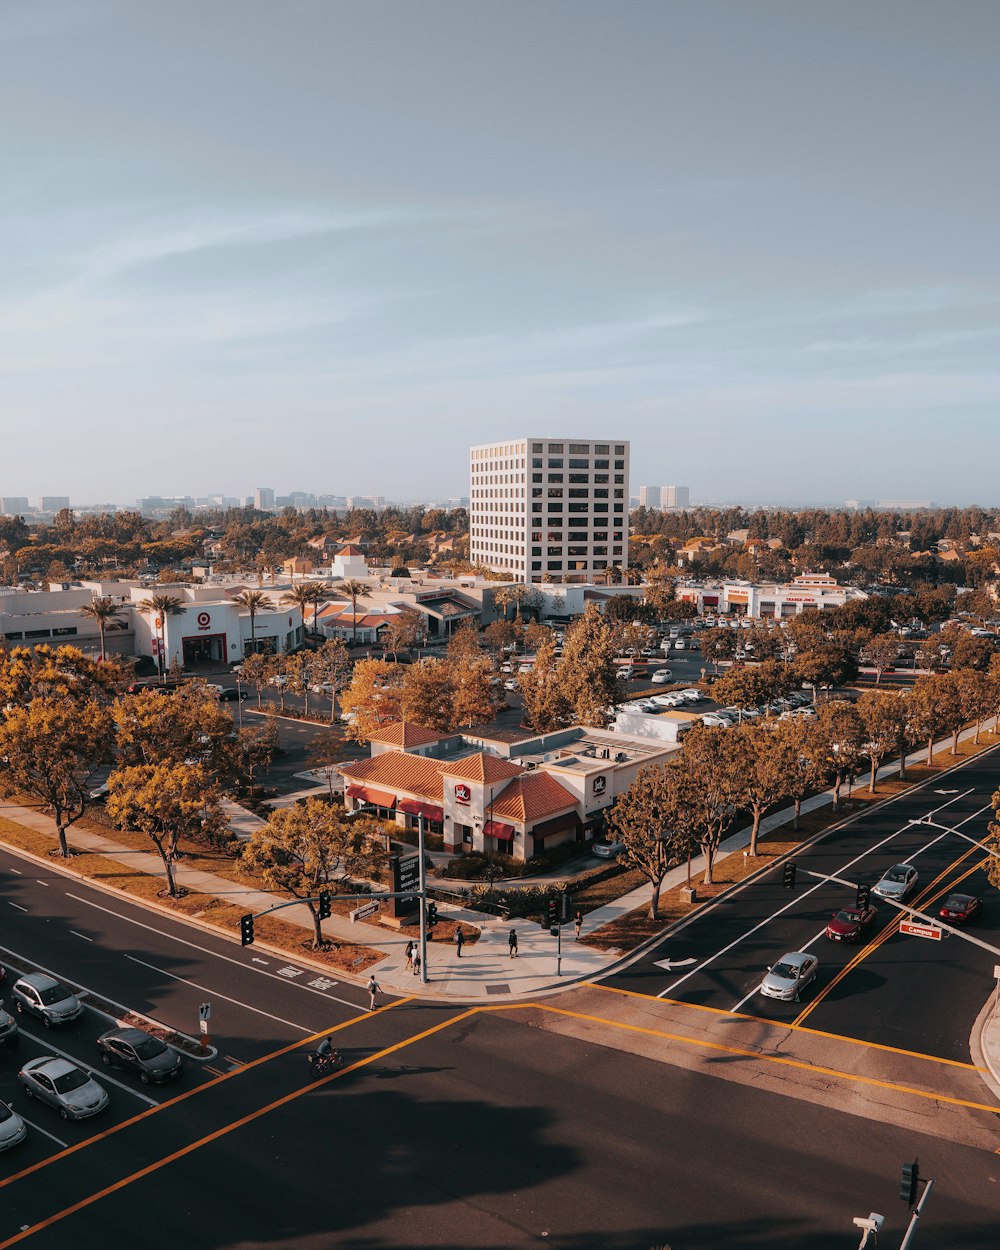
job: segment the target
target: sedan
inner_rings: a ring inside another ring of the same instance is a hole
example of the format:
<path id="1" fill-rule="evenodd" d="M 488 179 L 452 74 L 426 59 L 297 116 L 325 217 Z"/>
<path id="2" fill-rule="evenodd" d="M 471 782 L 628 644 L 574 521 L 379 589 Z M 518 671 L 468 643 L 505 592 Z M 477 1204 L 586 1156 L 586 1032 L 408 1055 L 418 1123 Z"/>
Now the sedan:
<path id="1" fill-rule="evenodd" d="M 0 1044 L 15 1043 L 19 1033 L 19 1027 L 14 1017 L 0 1006 Z"/>
<path id="2" fill-rule="evenodd" d="M 248 696 L 247 692 L 237 688 L 229 688 L 222 690 L 218 697 L 221 702 L 229 702 L 236 701 L 241 702 L 246 700 Z"/>
<path id="3" fill-rule="evenodd" d="M 948 896 L 939 911 L 939 915 L 941 919 L 957 924 L 969 923 L 978 916 L 982 907 L 982 900 L 977 896 L 960 893 L 956 893 Z"/>
<path id="4" fill-rule="evenodd" d="M 819 962 L 816 957 L 805 952 L 789 952 L 777 963 L 769 968 L 760 985 L 760 994 L 783 1001 L 799 1001 L 800 991 L 814 980 L 818 972 Z"/>
<path id="5" fill-rule="evenodd" d="M 616 858 L 624 849 L 624 842 L 612 840 L 596 842 L 591 846 L 592 853 L 601 858 L 610 859 Z"/>
<path id="6" fill-rule="evenodd" d="M 0 1101 L 0 1152 L 13 1147 L 25 1139 L 27 1135 L 27 1129 L 22 1119 L 4 1102 Z"/>
<path id="7" fill-rule="evenodd" d="M 716 712 L 704 714 L 701 719 L 703 724 L 707 727 L 716 727 L 727 728 L 732 726 L 734 722 L 729 716 Z"/>
<path id="8" fill-rule="evenodd" d="M 142 1083 L 160 1083 L 170 1080 L 179 1075 L 182 1069 L 182 1057 L 159 1039 L 137 1028 L 124 1027 L 111 1030 L 101 1035 L 98 1039 L 102 1060 L 108 1067 L 117 1066 L 136 1072 Z"/>
<path id="9" fill-rule="evenodd" d="M 51 1056 L 42 1056 L 27 1063 L 17 1075 L 28 1097 L 35 1097 L 55 1108 L 64 1119 L 80 1120 L 97 1114 L 108 1106 L 109 1100 L 107 1093 L 86 1071 L 68 1060 Z"/>
<path id="10" fill-rule="evenodd" d="M 670 682 L 672 678 L 671 670 L 664 668 L 655 670 L 650 679 L 653 684 L 666 684 Z"/>
<path id="11" fill-rule="evenodd" d="M 46 1028 L 77 1019 L 83 1012 L 82 1004 L 70 990 L 48 975 L 40 973 L 30 973 L 19 978 L 12 987 L 12 993 L 18 1013 L 26 1012 L 41 1019 Z"/>
<path id="12" fill-rule="evenodd" d="M 689 688 L 679 692 L 684 701 L 690 703 L 696 703 L 705 701 L 706 696 L 699 690 L 695 688 Z"/>
<path id="13" fill-rule="evenodd" d="M 913 865 L 906 863 L 896 865 L 888 870 L 883 877 L 873 888 L 873 893 L 882 898 L 894 901 L 901 902 L 907 898 L 917 886 L 918 874 L 916 869 Z"/>
<path id="14" fill-rule="evenodd" d="M 859 941 L 866 930 L 870 928 L 877 916 L 877 909 L 870 905 L 862 909 L 851 907 L 845 908 L 835 913 L 826 927 L 825 936 L 831 940 L 851 943 Z"/>

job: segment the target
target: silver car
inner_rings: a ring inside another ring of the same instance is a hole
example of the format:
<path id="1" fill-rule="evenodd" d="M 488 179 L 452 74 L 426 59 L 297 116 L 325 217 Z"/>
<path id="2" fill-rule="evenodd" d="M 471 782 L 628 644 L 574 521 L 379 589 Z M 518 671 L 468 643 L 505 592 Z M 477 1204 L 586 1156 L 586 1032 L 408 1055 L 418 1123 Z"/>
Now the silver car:
<path id="1" fill-rule="evenodd" d="M 872 892 L 879 897 L 894 901 L 901 902 L 907 898 L 917 886 L 918 874 L 916 869 L 912 864 L 902 863 L 894 866 L 887 871 L 879 882 L 872 888 Z"/>
<path id="2" fill-rule="evenodd" d="M 106 1032 L 97 1039 L 103 1061 L 107 1067 L 116 1066 L 135 1071 L 143 1083 L 161 1083 L 180 1075 L 183 1061 L 178 1053 L 158 1038 L 132 1027 L 123 1027 Z"/>
<path id="3" fill-rule="evenodd" d="M 81 1120 L 97 1114 L 108 1106 L 109 1099 L 107 1093 L 88 1072 L 66 1059 L 49 1056 L 42 1056 L 27 1063 L 17 1075 L 28 1097 L 35 1097 L 55 1108 L 65 1120 Z"/>
<path id="4" fill-rule="evenodd" d="M 25 1139 L 27 1135 L 27 1129 L 22 1119 L 4 1102 L 0 1101 L 0 1152 L 13 1147 Z"/>
<path id="5" fill-rule="evenodd" d="M 17 1040 L 19 1029 L 18 1025 L 14 1017 L 0 1006 L 0 1044 L 13 1043 Z"/>
<path id="6" fill-rule="evenodd" d="M 53 978 L 44 973 L 29 973 L 19 978 L 11 988 L 17 1011 L 21 1013 L 27 1012 L 41 1019 L 46 1028 L 74 1020 L 82 1014 L 83 1008 L 75 994 Z"/>
<path id="7" fill-rule="evenodd" d="M 815 956 L 805 952 L 796 951 L 784 955 L 780 961 L 769 968 L 760 985 L 760 992 L 763 996 L 778 999 L 782 1001 L 798 1001 L 801 990 L 814 980 L 818 972 L 819 962 Z"/>

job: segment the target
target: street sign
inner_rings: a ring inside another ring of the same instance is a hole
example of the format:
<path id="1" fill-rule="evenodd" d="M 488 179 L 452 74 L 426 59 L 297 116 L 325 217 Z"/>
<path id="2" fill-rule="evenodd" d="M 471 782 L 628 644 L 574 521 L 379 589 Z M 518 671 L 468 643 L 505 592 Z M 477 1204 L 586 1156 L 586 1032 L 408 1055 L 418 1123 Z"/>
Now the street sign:
<path id="1" fill-rule="evenodd" d="M 922 938 L 939 941 L 943 938 L 943 930 L 937 926 L 912 921 L 902 920 L 899 927 L 901 933 Z"/>
<path id="2" fill-rule="evenodd" d="M 406 916 L 417 908 L 419 901 L 420 875 L 420 865 L 419 854 L 410 854 L 405 856 L 393 856 L 390 860 L 392 892 L 401 895 L 410 895 L 410 897 L 402 897 L 391 900 L 391 914 L 397 918 Z"/>
<path id="3" fill-rule="evenodd" d="M 208 1019 L 201 1019 L 199 1022 L 199 1028 L 201 1036 L 208 1036 Z"/>
<path id="4" fill-rule="evenodd" d="M 372 915 L 377 914 L 380 910 L 380 900 L 374 900 L 360 906 L 349 913 L 352 922 L 364 919 Z"/>
<path id="5" fill-rule="evenodd" d="M 211 1018 L 211 1004 L 207 1002 L 201 1004 L 199 1007 L 199 1021 L 206 1022 Z"/>

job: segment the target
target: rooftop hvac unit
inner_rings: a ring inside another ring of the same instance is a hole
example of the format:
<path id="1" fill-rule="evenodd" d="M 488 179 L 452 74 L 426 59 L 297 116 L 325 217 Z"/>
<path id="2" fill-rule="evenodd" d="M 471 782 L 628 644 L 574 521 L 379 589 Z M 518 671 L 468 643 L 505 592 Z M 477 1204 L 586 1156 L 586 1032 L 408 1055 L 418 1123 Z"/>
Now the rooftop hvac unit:
<path id="1" fill-rule="evenodd" d="M 535 770 L 537 767 L 537 763 L 533 761 L 527 762 L 525 766 L 527 771 Z"/>
<path id="2" fill-rule="evenodd" d="M 620 752 L 615 755 L 615 761 L 618 763 L 623 763 L 627 761 L 628 757 L 626 753 Z"/>
<path id="3" fill-rule="evenodd" d="M 600 758 L 610 759 L 610 747 L 606 747 L 600 750 Z"/>

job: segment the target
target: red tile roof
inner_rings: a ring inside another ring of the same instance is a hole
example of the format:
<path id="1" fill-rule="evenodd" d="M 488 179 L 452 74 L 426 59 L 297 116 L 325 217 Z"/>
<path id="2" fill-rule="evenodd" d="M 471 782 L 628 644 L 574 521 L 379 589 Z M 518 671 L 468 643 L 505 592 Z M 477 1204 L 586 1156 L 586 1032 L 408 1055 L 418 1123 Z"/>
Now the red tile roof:
<path id="1" fill-rule="evenodd" d="M 524 775 L 511 782 L 495 800 L 491 809 L 492 818 L 506 819 L 529 824 L 576 805 L 578 801 L 576 796 L 545 772 L 533 772 Z"/>
<path id="2" fill-rule="evenodd" d="M 493 755 L 480 752 L 451 763 L 442 763 L 441 767 L 443 774 L 478 783 L 493 783 L 519 776 L 523 770 L 517 765 Z"/>
<path id="3" fill-rule="evenodd" d="M 443 802 L 443 785 L 440 762 L 401 751 L 389 751 L 370 759 L 342 766 L 340 770 L 345 779 L 362 784 L 369 784 L 397 792 L 401 791 L 411 795 L 429 799 L 439 804 Z"/>
<path id="4" fill-rule="evenodd" d="M 425 745 L 439 741 L 443 735 L 419 725 L 403 721 L 394 723 L 376 731 L 370 735 L 370 741 L 404 748 L 408 747 Z"/>

